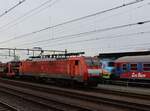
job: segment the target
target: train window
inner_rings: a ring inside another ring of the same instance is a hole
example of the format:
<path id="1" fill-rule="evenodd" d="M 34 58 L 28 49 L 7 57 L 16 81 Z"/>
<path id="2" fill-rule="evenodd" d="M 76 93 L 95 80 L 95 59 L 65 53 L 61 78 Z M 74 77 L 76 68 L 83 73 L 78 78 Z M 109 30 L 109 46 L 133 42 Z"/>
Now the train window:
<path id="1" fill-rule="evenodd" d="M 116 67 L 116 68 L 119 72 L 120 68 L 120 64 L 117 64 Z"/>
<path id="2" fill-rule="evenodd" d="M 75 62 L 75 65 L 79 65 L 79 61 L 77 59 Z"/>
<path id="3" fill-rule="evenodd" d="M 108 66 L 113 67 L 114 66 L 114 62 L 110 62 L 109 61 Z"/>
<path id="4" fill-rule="evenodd" d="M 127 71 L 127 64 L 123 64 L 122 67 L 123 71 Z"/>
<path id="5" fill-rule="evenodd" d="M 143 70 L 146 71 L 150 71 L 150 64 L 143 64 Z"/>
<path id="6" fill-rule="evenodd" d="M 137 64 L 130 64 L 131 68 L 132 71 L 136 71 L 137 69 Z"/>

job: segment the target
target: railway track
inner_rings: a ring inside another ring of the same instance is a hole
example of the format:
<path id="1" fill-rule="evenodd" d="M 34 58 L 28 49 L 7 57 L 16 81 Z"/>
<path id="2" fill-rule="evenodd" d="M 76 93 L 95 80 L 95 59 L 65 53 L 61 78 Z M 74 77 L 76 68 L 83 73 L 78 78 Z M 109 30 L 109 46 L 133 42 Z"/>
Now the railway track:
<path id="1" fill-rule="evenodd" d="M 17 109 L 11 106 L 6 103 L 0 101 L 0 111 L 19 111 Z"/>
<path id="2" fill-rule="evenodd" d="M 132 92 L 125 90 L 121 90 L 123 89 L 117 90 L 113 89 L 113 87 L 112 85 L 112 89 L 107 88 L 109 89 L 105 88 L 107 87 L 103 88 L 99 87 L 101 88 L 91 88 L 93 91 L 99 93 L 100 92 L 106 94 L 110 94 L 124 96 L 128 97 L 141 99 L 150 100 L 150 94 L 142 94 L 142 92 L 137 93 L 139 92 Z M 86 90 L 89 91 L 89 89 Z"/>
<path id="3" fill-rule="evenodd" d="M 123 80 L 125 81 L 121 80 L 102 80 L 101 84 L 105 84 L 116 85 L 121 86 L 125 86 L 129 87 L 127 86 L 133 87 L 137 87 L 142 88 L 140 87 L 144 88 L 142 87 L 146 88 L 150 88 L 150 84 L 149 81 L 142 81 L 144 82 L 137 81 L 139 82 L 128 80 L 129 81 L 125 80 L 127 81 Z"/>
<path id="4" fill-rule="evenodd" d="M 135 111 L 133 110 L 140 111 L 149 111 L 150 107 L 150 99 L 143 95 L 140 95 L 132 96 L 136 94 L 127 94 L 116 92 L 111 93 L 111 91 L 100 91 L 93 89 L 84 90 L 79 90 L 63 88 L 51 86 L 37 84 L 11 80 L 4 79 L 0 79 L 0 90 L 9 93 L 13 94 L 13 95 L 22 97 L 23 99 L 27 99 L 40 105 L 44 105 L 44 106 L 54 110 L 67 111 L 71 110 L 71 111 L 75 110 L 76 111 L 106 111 L 110 110 L 115 111 Z"/>

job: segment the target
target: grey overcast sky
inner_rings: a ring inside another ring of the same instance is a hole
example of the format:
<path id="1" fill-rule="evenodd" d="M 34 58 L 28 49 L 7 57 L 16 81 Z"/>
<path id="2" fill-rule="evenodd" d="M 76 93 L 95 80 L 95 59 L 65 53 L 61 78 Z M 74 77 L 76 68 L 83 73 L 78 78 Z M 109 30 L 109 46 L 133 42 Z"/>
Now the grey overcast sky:
<path id="1" fill-rule="evenodd" d="M 140 50 L 149 50 L 150 42 L 150 23 L 122 28 L 101 32 L 96 31 L 92 33 L 76 35 L 77 34 L 85 32 L 97 30 L 122 25 L 143 21 L 150 20 L 150 0 L 146 0 L 132 5 L 115 10 L 102 14 L 97 15 L 86 19 L 75 22 L 70 23 L 53 28 L 37 33 L 28 36 L 22 37 L 9 41 L 10 39 L 38 30 L 42 29 L 46 27 L 53 26 L 70 20 L 91 14 L 118 6 L 135 1 L 137 0 L 26 0 L 26 1 L 11 11 L 0 18 L 0 47 L 22 48 L 26 48 L 41 47 L 44 49 L 57 49 L 62 50 L 67 49 L 70 51 L 85 51 L 86 55 L 97 55 L 98 53 L 107 52 L 133 51 Z M 13 6 L 19 2 L 19 0 L 0 0 L 0 15 L 6 11 Z M 41 7 L 34 10 L 37 7 L 46 2 L 46 1 L 50 1 Z M 67 36 L 70 35 L 74 35 L 74 34 L 77 36 Z M 44 41 L 42 42 L 36 42 L 38 41 Z"/>

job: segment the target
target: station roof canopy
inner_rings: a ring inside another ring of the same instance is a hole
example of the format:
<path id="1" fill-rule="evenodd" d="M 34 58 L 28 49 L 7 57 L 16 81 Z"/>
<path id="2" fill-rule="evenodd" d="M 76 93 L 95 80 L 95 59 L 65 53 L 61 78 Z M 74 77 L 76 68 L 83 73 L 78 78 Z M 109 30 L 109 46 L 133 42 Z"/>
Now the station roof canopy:
<path id="1" fill-rule="evenodd" d="M 99 58 L 116 58 L 116 59 L 120 57 L 127 56 L 135 56 L 146 55 L 150 55 L 150 51 L 138 51 L 134 52 L 121 52 L 107 53 L 101 53 L 99 54 Z"/>

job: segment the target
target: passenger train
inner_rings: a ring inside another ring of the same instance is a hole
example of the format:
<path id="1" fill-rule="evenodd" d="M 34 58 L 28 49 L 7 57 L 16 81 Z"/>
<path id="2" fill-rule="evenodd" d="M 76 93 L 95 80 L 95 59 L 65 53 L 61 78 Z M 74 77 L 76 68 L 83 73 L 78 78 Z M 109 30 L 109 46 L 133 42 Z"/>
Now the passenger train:
<path id="1" fill-rule="evenodd" d="M 150 80 L 150 55 L 147 55 L 143 56 L 128 56 L 122 57 L 116 60 L 115 61 L 115 66 L 116 72 L 115 70 L 116 77 L 120 78 L 121 79 L 139 80 Z"/>

